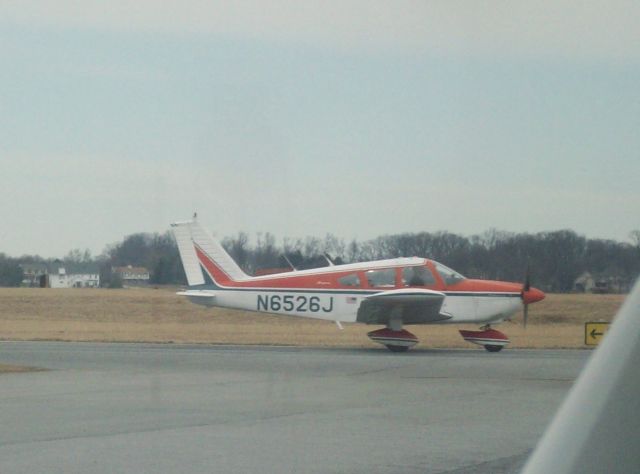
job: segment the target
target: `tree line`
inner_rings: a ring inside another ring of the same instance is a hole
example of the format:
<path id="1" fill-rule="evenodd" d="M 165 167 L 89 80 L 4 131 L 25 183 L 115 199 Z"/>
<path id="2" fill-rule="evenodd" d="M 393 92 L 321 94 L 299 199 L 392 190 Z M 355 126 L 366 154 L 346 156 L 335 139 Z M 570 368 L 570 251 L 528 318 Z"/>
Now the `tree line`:
<path id="1" fill-rule="evenodd" d="M 362 242 L 355 240 L 348 242 L 329 234 L 323 239 L 308 237 L 304 239 L 284 239 L 281 246 L 277 246 L 272 234 L 259 235 L 255 245 L 249 245 L 249 238 L 244 232 L 223 240 L 224 246 L 245 271 L 252 274 L 257 268 L 287 266 L 281 255 L 287 255 L 291 263 L 298 269 L 327 265 L 322 254 L 330 254 L 336 263 L 356 262 L 408 256 L 418 256 L 432 258 L 471 278 L 511 281 L 523 281 L 528 270 L 536 286 L 548 292 L 571 292 L 576 279 L 585 272 L 591 273 L 594 278 L 613 279 L 623 287 L 629 287 L 640 274 L 640 230 L 631 233 L 633 244 L 601 239 L 589 239 L 570 230 L 563 230 L 531 234 L 503 232 L 493 229 L 481 234 L 467 237 L 448 232 L 426 232 L 385 235 Z"/>
<path id="2" fill-rule="evenodd" d="M 589 272 L 596 278 L 614 279 L 623 287 L 629 287 L 640 274 L 640 231 L 633 231 L 630 235 L 632 243 L 600 239 L 589 239 L 570 230 L 534 233 L 511 233 L 493 229 L 480 234 L 467 237 L 448 232 L 427 232 L 391 234 L 364 241 L 346 241 L 331 234 L 321 238 L 311 236 L 301 239 L 283 238 L 279 244 L 272 233 L 258 233 L 253 240 L 244 232 L 223 239 L 222 244 L 245 272 L 253 274 L 262 269 L 311 268 L 328 265 L 326 254 L 337 264 L 409 256 L 421 256 L 434 259 L 471 278 L 517 281 L 523 281 L 529 267 L 534 285 L 548 292 L 572 292 L 576 278 L 585 272 Z M 139 233 L 127 236 L 121 242 L 109 245 L 100 256 L 93 258 L 88 251 L 73 250 L 63 258 L 62 262 L 81 263 L 92 262 L 100 268 L 102 286 L 119 286 L 112 272 L 113 267 L 129 265 L 144 267 L 150 271 L 150 284 L 187 284 L 174 238 L 170 232 L 161 234 Z M 0 286 L 19 286 L 22 279 L 20 265 L 24 260 L 37 261 L 39 257 L 12 258 L 0 253 Z"/>

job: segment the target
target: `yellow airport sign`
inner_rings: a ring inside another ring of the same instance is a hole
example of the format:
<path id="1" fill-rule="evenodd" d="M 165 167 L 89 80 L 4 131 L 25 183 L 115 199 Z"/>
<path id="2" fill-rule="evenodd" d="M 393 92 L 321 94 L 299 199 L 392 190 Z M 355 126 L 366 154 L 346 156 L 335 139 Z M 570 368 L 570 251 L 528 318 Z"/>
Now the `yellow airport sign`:
<path id="1" fill-rule="evenodd" d="M 604 336 L 604 334 L 608 331 L 610 324 L 609 322 L 586 322 L 585 325 L 585 345 L 592 346 L 598 345 L 601 340 Z"/>

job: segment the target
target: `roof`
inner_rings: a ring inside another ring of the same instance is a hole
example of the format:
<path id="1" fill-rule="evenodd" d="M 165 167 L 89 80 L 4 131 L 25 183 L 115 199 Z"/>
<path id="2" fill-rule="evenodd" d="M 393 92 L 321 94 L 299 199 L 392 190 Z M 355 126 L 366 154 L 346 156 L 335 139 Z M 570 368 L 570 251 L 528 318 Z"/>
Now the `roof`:
<path id="1" fill-rule="evenodd" d="M 48 270 L 48 266 L 46 263 L 42 262 L 34 262 L 30 263 L 20 263 L 19 265 L 25 272 L 28 271 L 32 271 L 35 273 L 46 273 Z"/>
<path id="2" fill-rule="evenodd" d="M 144 273 L 149 273 L 148 269 L 144 267 L 122 266 L 118 266 L 120 267 L 115 267 L 111 270 L 116 273 L 139 273 L 137 274 Z"/>
<path id="3" fill-rule="evenodd" d="M 386 268 L 402 266 L 411 266 L 424 265 L 428 259 L 417 257 L 399 258 L 367 262 L 363 262 L 340 265 L 329 266 L 312 269 L 296 271 L 295 276 L 354 271 L 368 270 L 382 268 Z M 270 279 L 274 277 L 274 273 L 269 275 L 253 277 L 256 279 Z M 282 273 L 275 275 L 289 276 L 293 276 L 291 271 Z"/>
<path id="4" fill-rule="evenodd" d="M 99 265 L 92 263 L 80 263 L 62 262 L 58 261 L 49 265 L 49 272 L 54 274 L 58 273 L 59 268 L 64 268 L 67 275 L 74 274 L 100 274 Z"/>

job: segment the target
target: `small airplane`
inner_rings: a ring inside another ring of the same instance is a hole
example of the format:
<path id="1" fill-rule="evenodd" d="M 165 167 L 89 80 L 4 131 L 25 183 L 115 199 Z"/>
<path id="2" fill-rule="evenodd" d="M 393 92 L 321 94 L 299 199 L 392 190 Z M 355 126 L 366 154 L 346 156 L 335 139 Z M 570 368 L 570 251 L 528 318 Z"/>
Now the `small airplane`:
<path id="1" fill-rule="evenodd" d="M 465 341 L 484 346 L 489 352 L 498 352 L 510 342 L 506 335 L 492 328 L 492 324 L 501 323 L 524 308 L 524 323 L 526 327 L 529 304 L 542 300 L 545 296 L 543 292 L 530 286 L 528 274 L 523 284 L 495 281 L 468 279 L 442 264 L 430 259 L 416 257 L 391 259 L 340 265 L 259 276 L 248 276 L 236 263 L 218 242 L 201 227 L 194 214 L 193 220 L 171 224 L 189 286 L 187 290 L 178 293 L 196 304 L 335 321 L 337 325 L 355 322 L 386 327 L 368 333 L 369 338 L 395 352 L 403 352 L 418 343 L 418 337 L 403 328 L 404 325 L 473 323 L 482 325 L 479 331 L 459 330 Z"/>

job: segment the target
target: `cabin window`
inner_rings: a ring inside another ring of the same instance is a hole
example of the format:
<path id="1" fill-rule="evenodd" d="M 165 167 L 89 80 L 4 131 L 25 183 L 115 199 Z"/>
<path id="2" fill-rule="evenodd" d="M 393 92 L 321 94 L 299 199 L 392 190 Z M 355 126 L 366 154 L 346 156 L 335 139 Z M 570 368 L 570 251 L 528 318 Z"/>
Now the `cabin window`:
<path id="1" fill-rule="evenodd" d="M 434 263 L 437 271 L 447 285 L 451 285 L 456 283 L 465 279 L 465 277 L 451 269 L 439 263 Z"/>
<path id="2" fill-rule="evenodd" d="M 391 268 L 390 269 L 372 270 L 365 272 L 368 283 L 369 287 L 395 287 L 395 269 Z"/>
<path id="3" fill-rule="evenodd" d="M 436 282 L 430 270 L 424 266 L 412 266 L 410 267 L 404 267 L 402 271 L 402 277 L 404 287 L 421 286 L 434 285 Z"/>
<path id="4" fill-rule="evenodd" d="M 341 286 L 355 287 L 359 287 L 360 285 L 360 281 L 359 276 L 355 273 L 341 277 L 338 281 Z"/>

